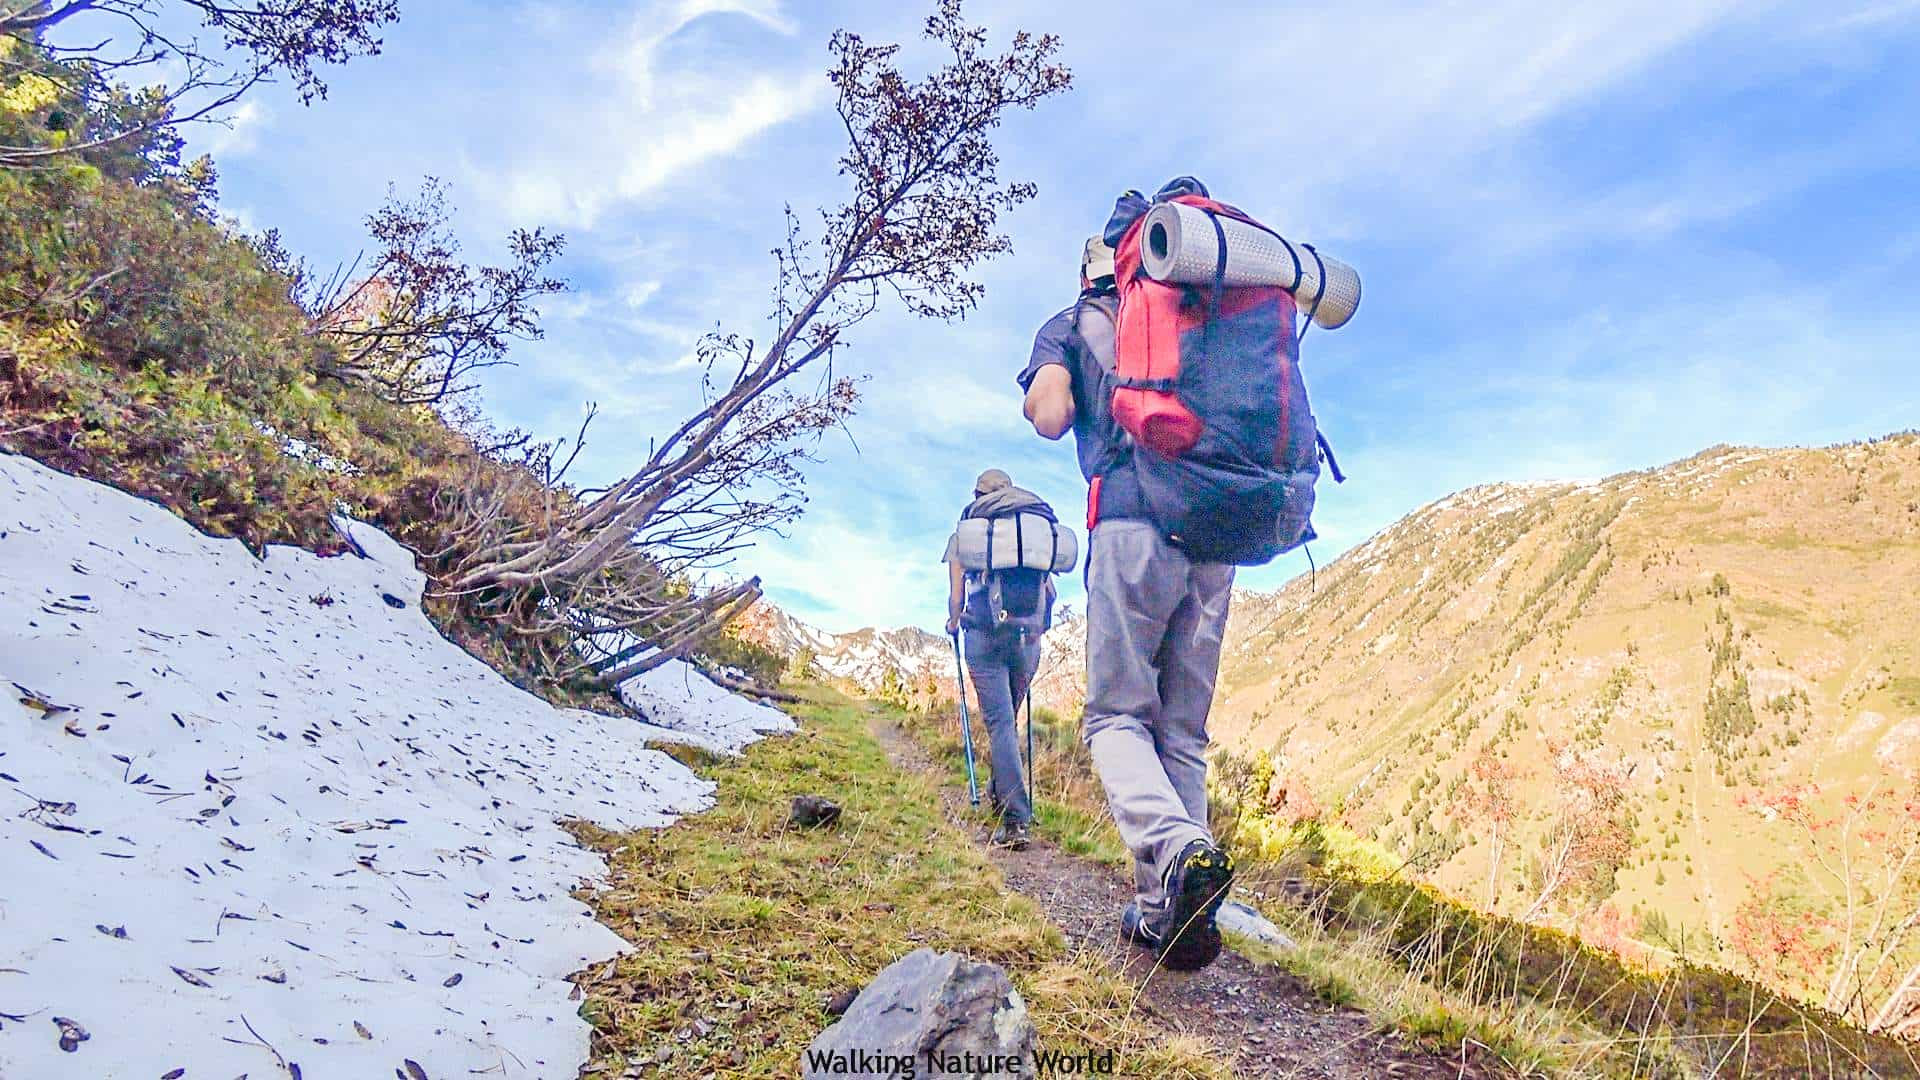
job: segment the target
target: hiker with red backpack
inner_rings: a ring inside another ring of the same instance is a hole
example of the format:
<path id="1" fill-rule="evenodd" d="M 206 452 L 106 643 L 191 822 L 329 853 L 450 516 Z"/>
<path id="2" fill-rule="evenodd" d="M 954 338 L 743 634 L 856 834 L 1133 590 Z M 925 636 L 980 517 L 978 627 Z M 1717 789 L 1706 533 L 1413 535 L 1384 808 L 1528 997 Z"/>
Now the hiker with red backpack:
<path id="1" fill-rule="evenodd" d="M 990 843 L 1020 851 L 1029 846 L 1033 813 L 1030 788 L 1032 721 L 1029 707 L 1027 746 L 1028 771 L 1024 778 L 1016 718 L 1039 663 L 1041 638 L 1049 627 L 1056 592 L 1050 575 L 1072 569 L 1077 557 L 1077 541 L 1040 496 L 1014 485 L 1006 472 L 992 468 L 981 473 L 943 556 L 951 577 L 946 629 L 958 648 L 963 628 L 966 665 L 989 737 L 991 768 L 990 794 L 997 821 Z M 970 793 L 974 792 L 970 732 L 966 736 Z M 959 687 L 962 725 L 966 725 L 965 687 Z"/>
<path id="2" fill-rule="evenodd" d="M 1214 917 L 1234 877 L 1232 860 L 1210 834 L 1206 782 L 1207 723 L 1236 566 L 1261 564 L 1313 537 L 1309 521 L 1322 447 L 1297 367 L 1296 296 L 1283 287 L 1244 284 L 1230 274 L 1228 231 L 1258 230 L 1294 259 L 1296 287 L 1316 271 L 1322 292 L 1334 263 L 1272 234 L 1231 206 L 1212 201 L 1199 181 L 1183 176 L 1149 199 L 1133 191 L 1121 196 L 1102 236 L 1089 240 L 1083 253 L 1080 297 L 1041 327 L 1020 380 L 1027 420 L 1048 440 L 1073 430 L 1080 467 L 1088 482 L 1087 675 L 1084 735 L 1119 831 L 1134 857 L 1137 896 L 1120 913 L 1123 938 L 1154 950 L 1169 968 L 1191 970 L 1212 963 L 1222 947 Z M 1157 280 L 1143 270 L 1143 259 L 1168 256 L 1165 222 L 1175 207 L 1208 244 L 1219 234 L 1218 256 L 1197 283 Z"/>

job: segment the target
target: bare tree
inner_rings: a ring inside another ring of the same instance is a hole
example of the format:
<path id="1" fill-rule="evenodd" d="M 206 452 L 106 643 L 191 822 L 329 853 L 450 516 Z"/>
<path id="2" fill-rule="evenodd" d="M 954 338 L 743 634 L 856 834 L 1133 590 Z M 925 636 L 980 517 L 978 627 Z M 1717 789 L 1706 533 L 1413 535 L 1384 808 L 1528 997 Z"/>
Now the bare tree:
<path id="1" fill-rule="evenodd" d="M 1517 814 L 1517 785 L 1525 779 L 1524 772 L 1501 758 L 1490 744 L 1482 748 L 1469 767 L 1469 782 L 1459 799 L 1462 810 L 1468 821 L 1484 821 L 1489 829 L 1490 850 L 1486 907 L 1488 911 L 1497 911 L 1501 860 Z"/>
<path id="2" fill-rule="evenodd" d="M 398 18 L 397 0 L 258 0 L 236 3 L 205 0 L 0 0 L 0 85 L 15 88 L 17 98 L 32 105 L 41 123 L 37 138 L 0 138 L 0 167 L 28 167 L 61 155 L 96 149 L 196 121 L 218 119 L 250 89 L 278 78 L 289 79 L 304 103 L 324 96 L 328 90 L 319 69 L 380 51 L 378 31 Z"/>
<path id="3" fill-rule="evenodd" d="M 1827 1008 L 1879 1031 L 1900 1028 L 1907 1010 L 1919 1007 L 1920 967 L 1920 785 L 1878 777 L 1867 791 L 1830 800 L 1817 785 L 1788 785 L 1752 792 L 1741 803 L 1788 828 L 1786 852 L 1825 907 L 1822 946 L 1833 960 L 1820 1001 Z M 1762 896 L 1762 911 L 1777 907 Z"/>
<path id="4" fill-rule="evenodd" d="M 578 651 L 598 683 L 612 684 L 688 651 L 758 594 L 757 583 L 681 592 L 685 572 L 796 516 L 803 504 L 798 467 L 819 435 L 842 422 L 858 401 L 855 381 L 833 373 L 832 360 L 850 330 L 890 294 L 918 315 L 957 320 L 975 307 L 984 290 L 966 275 L 979 261 L 1011 249 L 998 227 L 999 214 L 1033 196 L 1032 184 L 1001 182 L 991 134 L 1011 109 L 1027 109 L 1068 87 L 1071 75 L 1055 61 L 1057 39 L 1017 32 L 1005 53 L 989 53 L 984 31 L 963 21 L 958 0 L 942 0 L 924 35 L 949 54 L 941 67 L 919 80 L 908 79 L 895 65 L 898 45 L 875 45 L 843 30 L 830 40 L 837 112 L 849 140 L 839 168 L 853 189 L 845 204 L 822 212 L 818 228 L 809 232 L 789 210 L 787 236 L 774 253 L 777 271 L 769 340 L 715 332 L 700 344 L 706 373 L 702 406 L 654 444 L 636 471 L 529 526 L 471 507 L 469 540 L 446 578 L 448 590 L 473 595 L 525 633 L 551 628 L 555 619 L 572 625 L 588 644 Z M 640 640 L 614 649 L 596 646 L 622 632 Z M 824 373 L 809 386 L 794 378 L 811 367 Z"/>
<path id="5" fill-rule="evenodd" d="M 1537 866 L 1537 896 L 1520 919 L 1529 922 L 1546 909 L 1555 897 L 1570 889 L 1608 886 L 1617 867 L 1631 848 L 1632 834 L 1626 822 L 1628 770 L 1592 759 L 1563 746 L 1550 744 L 1559 798 L 1547 828 Z"/>
<path id="6" fill-rule="evenodd" d="M 506 354 L 512 341 L 540 338 L 538 299 L 564 290 L 564 283 L 547 275 L 547 267 L 564 247 L 564 237 L 541 230 L 515 230 L 508 239 L 510 266 L 473 266 L 461 261 L 459 244 L 453 235 L 444 184 L 430 176 L 415 199 L 403 199 L 390 191 L 387 204 L 368 218 L 369 232 L 378 246 L 371 259 L 304 289 L 305 268 L 289 268 L 300 302 L 313 317 L 315 330 L 333 345 L 333 359 L 320 368 L 321 375 L 365 384 L 386 400 L 403 405 L 442 404 L 474 388 L 473 376 L 484 369 L 509 363 Z"/>

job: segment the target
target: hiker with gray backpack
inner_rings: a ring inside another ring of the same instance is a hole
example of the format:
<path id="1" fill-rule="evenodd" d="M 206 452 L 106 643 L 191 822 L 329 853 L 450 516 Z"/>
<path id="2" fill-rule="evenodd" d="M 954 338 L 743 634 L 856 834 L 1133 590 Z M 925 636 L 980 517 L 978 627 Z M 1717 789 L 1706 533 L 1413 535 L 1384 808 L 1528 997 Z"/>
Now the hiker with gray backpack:
<path id="1" fill-rule="evenodd" d="M 1212 963 L 1222 948 L 1215 916 L 1233 880 L 1233 862 L 1210 832 L 1206 780 L 1207 727 L 1235 567 L 1261 564 L 1310 540 L 1314 487 L 1323 461 L 1341 478 L 1314 421 L 1298 366 L 1297 316 L 1330 328 L 1344 324 L 1359 301 L 1358 279 L 1347 266 L 1280 237 L 1235 208 L 1212 200 L 1198 180 L 1182 176 L 1150 199 L 1131 191 L 1121 196 L 1103 234 L 1088 240 L 1081 259 L 1081 295 L 1038 331 L 1028 364 L 1019 376 L 1027 420 L 1050 441 L 1072 430 L 1088 495 L 1086 741 L 1119 832 L 1134 857 L 1136 895 L 1119 914 L 1122 938 L 1153 950 L 1168 968 L 1190 970 Z"/>
<path id="2" fill-rule="evenodd" d="M 960 654 L 963 629 L 966 666 L 989 738 L 991 766 L 990 798 L 998 820 L 990 842 L 1021 851 L 1029 844 L 1033 814 L 1031 792 L 1032 720 L 1029 700 L 1025 775 L 1016 720 L 1020 704 L 1026 699 L 1039 661 L 1041 637 L 1050 626 L 1055 592 L 1051 574 L 1071 570 L 1077 561 L 1077 541 L 1071 529 L 1059 523 L 1051 508 L 1034 493 L 1014 486 L 1006 472 L 992 468 L 981 473 L 942 558 L 949 565 L 950 589 L 946 629 Z M 965 687 L 958 687 L 971 797 L 978 802 Z"/>

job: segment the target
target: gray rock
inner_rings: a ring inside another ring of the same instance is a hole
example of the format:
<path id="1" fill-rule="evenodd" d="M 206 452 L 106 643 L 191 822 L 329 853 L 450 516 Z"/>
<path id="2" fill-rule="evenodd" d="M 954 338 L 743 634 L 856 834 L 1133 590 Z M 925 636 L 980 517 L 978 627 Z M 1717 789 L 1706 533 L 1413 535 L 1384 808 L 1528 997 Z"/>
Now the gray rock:
<path id="1" fill-rule="evenodd" d="M 841 814 L 841 807 L 820 795 L 801 795 L 792 800 L 789 822 L 789 827 L 806 829 L 832 827 L 838 824 Z"/>
<path id="2" fill-rule="evenodd" d="M 1289 950 L 1296 948 L 1295 942 L 1270 921 L 1249 905 L 1238 901 L 1228 901 L 1221 904 L 1216 917 L 1216 925 L 1222 933 L 1245 939 L 1274 948 Z"/>
<path id="3" fill-rule="evenodd" d="M 1033 1028 L 1027 1008 L 1001 967 L 922 947 L 888 966 L 862 991 L 840 1021 L 823 1031 L 812 1043 L 803 1060 L 804 1080 L 851 1077 L 885 1080 L 896 1076 L 1003 1077 L 1014 1074 L 1033 1075 Z"/>

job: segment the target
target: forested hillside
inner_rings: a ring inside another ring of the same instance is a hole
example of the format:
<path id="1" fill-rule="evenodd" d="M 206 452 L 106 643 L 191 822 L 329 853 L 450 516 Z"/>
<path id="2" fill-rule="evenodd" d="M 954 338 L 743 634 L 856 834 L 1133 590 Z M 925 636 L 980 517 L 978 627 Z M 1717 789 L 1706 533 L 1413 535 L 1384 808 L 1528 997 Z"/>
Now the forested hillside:
<path id="1" fill-rule="evenodd" d="M 1725 964 L 1866 1022 L 1892 1023 L 1912 1005 L 1891 1000 L 1920 964 L 1920 645 L 1920 591 L 1920 437 L 1907 435 L 1824 449 L 1714 449 L 1675 465 L 1586 484 L 1495 485 L 1467 490 L 1417 511 L 1328 567 L 1273 594 L 1241 596 L 1234 611 L 1213 732 L 1221 745 L 1270 760 L 1275 804 L 1311 805 L 1407 861 L 1409 872 L 1497 912 L 1568 927 L 1632 955 L 1675 955 Z"/>

